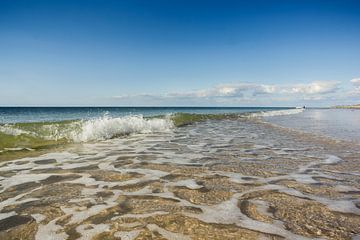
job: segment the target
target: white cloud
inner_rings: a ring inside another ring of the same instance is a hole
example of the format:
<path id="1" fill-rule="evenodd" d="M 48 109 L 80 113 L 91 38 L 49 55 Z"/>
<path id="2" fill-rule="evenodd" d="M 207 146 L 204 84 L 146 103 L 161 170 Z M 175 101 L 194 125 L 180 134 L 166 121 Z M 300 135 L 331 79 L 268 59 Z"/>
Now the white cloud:
<path id="1" fill-rule="evenodd" d="M 297 93 L 306 95 L 323 94 L 332 93 L 339 89 L 338 88 L 340 83 L 336 81 L 317 81 L 307 84 L 299 84 L 291 88 L 291 92 L 293 93 Z"/>
<path id="2" fill-rule="evenodd" d="M 349 81 L 353 84 L 354 88 L 350 91 L 348 93 L 349 96 L 356 97 L 360 96 L 360 78 L 355 78 Z"/>
<path id="3" fill-rule="evenodd" d="M 247 97 L 251 97 L 262 94 L 268 94 L 275 93 L 277 88 L 273 85 L 258 84 L 246 83 L 239 83 L 235 84 L 226 84 L 215 86 L 214 88 L 206 90 L 201 90 L 200 92 L 204 93 L 205 92 L 204 96 L 209 97 L 215 97 L 219 98 L 224 97 L 240 97 L 245 98 L 247 95 Z"/>
<path id="4" fill-rule="evenodd" d="M 264 94 L 265 93 L 275 93 L 277 91 L 277 87 L 273 85 L 262 85 L 260 86 Z"/>
<path id="5" fill-rule="evenodd" d="M 224 104 L 232 105 L 233 104 L 255 104 L 270 105 L 275 102 L 284 104 L 284 101 L 290 102 L 313 101 L 317 101 L 329 99 L 334 97 L 340 88 L 340 82 L 334 81 L 316 81 L 305 84 L 285 85 L 275 85 L 251 83 L 242 82 L 230 84 L 222 84 L 206 89 L 201 89 L 190 91 L 175 92 L 160 94 L 143 94 L 128 96 L 118 96 L 113 98 L 124 102 L 131 103 L 136 102 L 140 105 L 144 103 L 151 104 L 160 104 L 197 105 L 205 104 L 209 105 Z"/>
<path id="6" fill-rule="evenodd" d="M 213 88 L 209 89 L 205 89 L 192 92 L 186 92 L 174 94 L 170 94 L 170 96 L 183 96 L 205 98 L 227 98 L 231 97 L 246 98 L 251 98 L 258 97 L 256 98 L 267 97 L 273 95 L 286 95 L 290 94 L 293 96 L 303 96 L 304 99 L 311 99 L 309 98 L 317 99 L 321 98 L 325 95 L 336 92 L 339 88 L 339 82 L 333 81 L 316 81 L 307 84 L 285 85 L 276 85 L 256 84 L 248 83 L 228 84 L 218 85 Z"/>
<path id="7" fill-rule="evenodd" d="M 350 82 L 356 86 L 360 86 L 360 78 L 355 78 L 350 81 Z"/>
<path id="8" fill-rule="evenodd" d="M 222 86 L 218 88 L 217 87 L 216 92 L 220 95 L 224 95 L 222 96 L 230 95 L 234 94 L 236 90 L 236 88 L 229 86 Z"/>

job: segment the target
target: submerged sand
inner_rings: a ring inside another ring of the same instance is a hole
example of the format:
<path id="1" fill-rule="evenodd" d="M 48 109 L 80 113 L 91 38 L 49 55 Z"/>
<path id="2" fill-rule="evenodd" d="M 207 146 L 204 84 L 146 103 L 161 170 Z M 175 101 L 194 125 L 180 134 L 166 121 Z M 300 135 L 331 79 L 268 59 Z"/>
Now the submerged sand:
<path id="1" fill-rule="evenodd" d="M 360 237 L 360 160 L 359 145 L 323 138 L 279 128 L 253 120 L 212 120 L 161 133 L 141 134 L 95 143 L 89 143 L 70 147 L 64 151 L 2 163 L 0 167 L 0 239 L 315 239 L 356 239 Z"/>

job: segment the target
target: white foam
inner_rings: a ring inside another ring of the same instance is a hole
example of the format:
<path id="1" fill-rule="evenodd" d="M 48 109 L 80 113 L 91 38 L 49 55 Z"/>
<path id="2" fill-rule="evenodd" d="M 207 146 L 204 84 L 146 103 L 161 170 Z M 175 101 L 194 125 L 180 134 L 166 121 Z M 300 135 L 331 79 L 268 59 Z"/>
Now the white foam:
<path id="1" fill-rule="evenodd" d="M 132 115 L 121 117 L 112 117 L 105 115 L 105 116 L 98 118 L 87 120 L 71 122 L 64 125 L 55 122 L 51 124 L 43 125 L 31 132 L 20 129 L 13 125 L 0 125 L 0 131 L 8 135 L 18 136 L 19 135 L 27 135 L 48 140 L 54 140 L 65 139 L 76 142 L 84 142 L 110 139 L 119 136 L 137 133 L 147 133 L 168 131 L 174 127 L 173 123 L 169 117 L 161 118 L 145 118 L 141 115 Z"/>
<path id="2" fill-rule="evenodd" d="M 54 219 L 47 224 L 45 225 L 39 224 L 37 233 L 36 234 L 35 239 L 38 240 L 50 239 L 53 240 L 60 240 L 67 239 L 68 235 L 64 232 L 63 231 L 62 227 L 56 224 L 57 219 Z"/>
<path id="3" fill-rule="evenodd" d="M 5 219 L 12 216 L 16 215 L 16 212 L 15 211 L 11 211 L 11 212 L 4 213 L 0 213 L 0 220 Z"/>
<path id="4" fill-rule="evenodd" d="M 254 220 L 241 213 L 237 205 L 238 201 L 238 197 L 244 194 L 246 192 L 239 194 L 234 194 L 232 198 L 217 205 L 213 206 L 201 206 L 203 213 L 198 215 L 189 213 L 184 214 L 193 217 L 194 217 L 202 221 L 210 223 L 235 224 L 240 227 L 246 228 L 264 233 L 279 235 L 287 239 L 305 240 L 310 238 L 303 237 L 295 234 L 283 228 L 283 226 L 275 224 L 271 224 Z M 263 188 L 268 188 L 267 186 Z"/>
<path id="5" fill-rule="evenodd" d="M 154 216 L 163 215 L 169 214 L 169 212 L 161 211 L 155 211 L 155 212 L 139 214 L 126 214 L 119 216 L 114 217 L 110 220 L 114 221 L 118 219 L 125 218 L 138 218 L 136 219 L 146 218 Z"/>
<path id="6" fill-rule="evenodd" d="M 302 166 L 299 167 L 299 173 L 304 173 L 308 170 L 315 166 L 322 165 L 330 165 L 338 163 L 344 160 L 334 155 L 326 155 L 329 156 L 325 159 L 321 161 L 317 161 L 311 162 L 306 165 Z"/>
<path id="7" fill-rule="evenodd" d="M 2 132 L 8 135 L 12 135 L 17 136 L 22 134 L 26 134 L 30 135 L 33 133 L 26 131 L 22 130 L 14 127 L 10 125 L 0 125 L 0 132 Z"/>
<path id="8" fill-rule="evenodd" d="M 42 214 L 31 214 L 31 216 L 35 219 L 37 223 L 39 223 L 46 219 L 46 216 Z"/>
<path id="9" fill-rule="evenodd" d="M 174 186 L 184 186 L 190 189 L 194 189 L 193 190 L 202 188 L 203 186 L 200 185 L 196 183 L 196 181 L 192 179 L 187 179 L 185 180 L 181 180 L 175 183 Z"/>
<path id="10" fill-rule="evenodd" d="M 16 151 L 20 151 L 24 150 L 31 151 L 35 151 L 35 150 L 31 148 L 27 148 L 18 147 L 14 148 L 3 148 L 5 149 L 0 152 Z"/>
<path id="11" fill-rule="evenodd" d="M 338 157 L 333 155 L 329 155 L 328 158 L 321 162 L 324 164 L 325 164 L 329 165 L 338 163 L 342 161 L 342 159 Z"/>
<path id="12" fill-rule="evenodd" d="M 96 205 L 86 209 L 80 209 L 83 211 L 78 211 L 79 209 L 77 208 L 67 208 L 62 206 L 61 209 L 64 213 L 68 215 L 72 215 L 71 219 L 69 223 L 71 224 L 76 223 L 78 223 L 92 216 L 97 214 L 106 209 L 112 207 L 116 205 L 115 203 L 110 203 L 112 204 L 106 205 L 102 204 Z"/>
<path id="13" fill-rule="evenodd" d="M 256 112 L 249 115 L 252 117 L 269 117 L 278 116 L 287 115 L 298 114 L 304 111 L 304 109 L 289 109 L 285 110 L 280 110 L 266 111 Z"/>
<path id="14" fill-rule="evenodd" d="M 136 238 L 140 233 L 142 231 L 138 230 L 134 230 L 132 231 L 120 231 L 115 233 L 114 236 L 114 237 L 119 238 L 122 240 L 131 240 L 136 239 Z"/>
<path id="15" fill-rule="evenodd" d="M 47 178 L 53 175 L 51 174 L 22 174 L 18 175 L 15 175 L 9 178 L 1 180 L 1 186 L 5 188 L 3 189 L 6 189 L 13 186 L 19 185 L 24 183 L 35 182 L 46 179 Z"/>
<path id="16" fill-rule="evenodd" d="M 170 119 L 162 119 L 158 118 L 148 119 L 143 118 L 143 116 L 129 116 L 114 118 L 112 118 L 104 115 L 104 117 L 86 121 L 82 122 L 80 132 L 73 132 L 71 138 L 76 142 L 84 142 L 96 140 L 103 140 L 112 138 L 120 135 L 124 135 L 134 133 L 142 133 L 161 132 L 170 130 L 174 126 Z"/>

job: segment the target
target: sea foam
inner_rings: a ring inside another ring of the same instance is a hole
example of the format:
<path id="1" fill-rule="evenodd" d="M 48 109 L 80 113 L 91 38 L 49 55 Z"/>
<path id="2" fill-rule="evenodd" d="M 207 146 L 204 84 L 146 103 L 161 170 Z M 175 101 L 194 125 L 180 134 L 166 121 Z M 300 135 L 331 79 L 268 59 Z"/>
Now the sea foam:
<path id="1" fill-rule="evenodd" d="M 278 116 L 287 115 L 298 114 L 304 111 L 304 109 L 302 108 L 298 108 L 294 109 L 278 110 L 269 111 L 265 111 L 257 112 L 250 114 L 251 117 L 267 117 Z"/>
<path id="2" fill-rule="evenodd" d="M 145 133 L 160 132 L 169 131 L 173 126 L 171 120 L 166 118 L 162 119 L 158 118 L 146 119 L 141 116 L 128 116 L 115 118 L 104 116 L 104 117 L 91 120 L 87 120 L 82 122 L 81 126 L 79 131 L 73 131 L 70 135 L 71 139 L 76 142 L 84 142 L 96 140 L 103 140 L 113 138 L 118 136 L 131 134 L 134 133 Z"/>
<path id="3" fill-rule="evenodd" d="M 47 141 L 54 142 L 52 141 L 69 142 L 85 142 L 103 140 L 109 139 L 130 134 L 164 132 L 170 131 L 175 126 L 168 115 L 156 118 L 146 118 L 141 115 L 132 115 L 120 117 L 111 117 L 107 115 L 102 117 L 86 120 L 80 120 L 57 122 L 47 122 L 25 123 L 0 125 L 0 131 L 3 135 L 0 141 L 12 143 L 13 142 L 18 142 L 22 143 L 26 140 L 27 145 L 5 145 L 1 151 L 16 150 L 20 149 L 31 148 L 33 145 L 38 146 L 42 143 L 47 144 Z"/>

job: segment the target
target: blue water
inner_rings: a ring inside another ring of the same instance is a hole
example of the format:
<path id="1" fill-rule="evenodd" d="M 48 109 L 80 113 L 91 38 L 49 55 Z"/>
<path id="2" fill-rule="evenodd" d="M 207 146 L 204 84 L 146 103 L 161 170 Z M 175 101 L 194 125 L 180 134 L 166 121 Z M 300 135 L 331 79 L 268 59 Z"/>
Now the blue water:
<path id="1" fill-rule="evenodd" d="M 284 107 L 280 108 L 268 107 L 0 107 L 0 123 L 34 122 L 70 120 L 79 119 L 89 119 L 103 116 L 106 114 L 112 117 L 119 117 L 129 115 L 135 115 L 152 116 L 161 115 L 179 112 L 188 113 L 208 114 L 227 113 L 237 113 L 252 112 L 265 111 L 289 109 Z"/>

